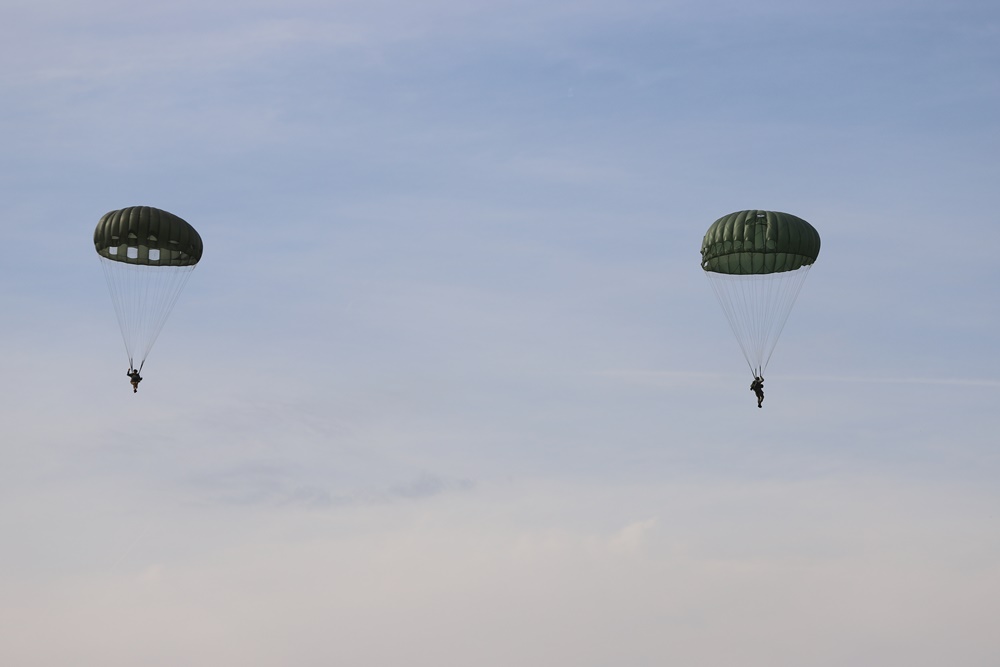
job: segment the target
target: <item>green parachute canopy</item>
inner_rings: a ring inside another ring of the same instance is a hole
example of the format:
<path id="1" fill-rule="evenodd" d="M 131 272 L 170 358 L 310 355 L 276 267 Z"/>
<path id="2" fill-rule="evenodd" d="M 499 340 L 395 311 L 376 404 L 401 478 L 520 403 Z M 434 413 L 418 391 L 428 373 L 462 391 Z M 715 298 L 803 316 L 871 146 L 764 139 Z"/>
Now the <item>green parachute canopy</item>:
<path id="1" fill-rule="evenodd" d="M 139 265 L 174 266 L 187 266 L 196 264 L 202 256 L 203 246 L 201 237 L 191 225 L 179 217 L 166 211 L 146 206 L 134 206 L 108 212 L 100 219 L 94 233 L 95 248 L 99 255 L 109 260 Z"/>
<path id="2" fill-rule="evenodd" d="M 94 245 L 102 266 L 127 352 L 130 368 L 141 368 L 194 268 L 202 257 L 203 243 L 199 233 L 183 219 L 166 211 L 146 206 L 135 206 L 111 211 L 102 216 L 94 232 Z"/>
<path id="3" fill-rule="evenodd" d="M 721 217 L 710 226 L 703 239 L 701 265 L 730 324 L 753 374 L 760 375 L 768 364 L 782 330 L 809 271 L 819 255 L 820 237 L 815 228 L 803 219 L 787 213 L 759 210 L 744 210 Z"/>
<path id="4" fill-rule="evenodd" d="M 755 210 L 748 210 L 732 213 L 719 219 L 709 227 L 702 244 L 702 268 L 706 271 L 731 275 L 766 274 L 793 271 L 816 261 L 820 248 L 820 237 L 815 228 L 803 219 L 787 213 Z"/>

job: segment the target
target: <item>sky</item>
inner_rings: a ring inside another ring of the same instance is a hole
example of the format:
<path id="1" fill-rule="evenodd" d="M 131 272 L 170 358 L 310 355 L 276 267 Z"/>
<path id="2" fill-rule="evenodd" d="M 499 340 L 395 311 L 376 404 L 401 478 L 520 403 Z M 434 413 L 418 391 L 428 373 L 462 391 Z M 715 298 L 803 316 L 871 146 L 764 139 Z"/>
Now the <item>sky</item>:
<path id="1" fill-rule="evenodd" d="M 4 0 L 0 8 L 0 226 L 8 248 L 0 267 L 0 663 L 27 667 L 86 666 L 608 666 L 995 665 L 1000 659 L 1000 533 L 998 215 L 994 200 L 1000 168 L 1000 6 L 985 0 L 785 1 L 270 0 L 146 3 L 129 0 Z M 757 410 L 745 361 L 699 266 L 701 238 L 714 219 L 743 208 L 785 211 L 810 221 L 823 237 L 820 253 L 767 368 L 765 407 Z M 166 208 L 198 228 L 206 249 L 146 364 L 137 395 L 123 375 L 128 362 L 91 236 L 103 213 L 134 204 Z"/>

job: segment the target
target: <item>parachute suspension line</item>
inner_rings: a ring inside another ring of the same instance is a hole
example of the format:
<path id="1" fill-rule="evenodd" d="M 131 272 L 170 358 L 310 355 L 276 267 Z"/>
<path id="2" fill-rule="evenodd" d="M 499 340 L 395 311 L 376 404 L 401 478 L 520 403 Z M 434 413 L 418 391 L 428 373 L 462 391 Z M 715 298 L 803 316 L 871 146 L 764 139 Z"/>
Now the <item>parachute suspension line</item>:
<path id="1" fill-rule="evenodd" d="M 809 264 L 794 271 L 766 274 L 732 275 L 706 272 L 713 289 L 754 377 L 761 375 L 768 363 L 808 272 Z"/>
<path id="2" fill-rule="evenodd" d="M 125 314 L 125 307 L 127 302 L 125 285 L 121 275 L 121 271 L 116 269 L 111 261 L 101 257 L 100 260 L 102 268 L 113 304 L 121 333 L 128 357 L 130 370 L 134 368 L 134 358 L 130 343 L 133 337 L 131 330 L 131 320 Z"/>
<path id="3" fill-rule="evenodd" d="M 795 275 L 788 276 L 788 280 L 783 280 L 780 291 L 777 297 L 779 303 L 775 311 L 775 322 L 776 328 L 773 335 L 774 344 L 778 340 L 786 324 L 792 308 L 804 284 L 805 280 L 812 265 L 810 264 L 790 273 Z M 773 343 L 762 366 L 767 366 L 773 353 L 774 346 Z"/>
<path id="4" fill-rule="evenodd" d="M 754 365 L 750 362 L 751 356 L 746 346 L 747 334 L 743 325 L 745 321 L 738 316 L 735 302 L 725 290 L 726 278 L 719 278 L 714 274 L 706 272 L 710 284 L 742 351 L 750 369 L 754 373 Z M 728 282 L 731 287 L 739 281 L 731 279 Z"/>
<path id="5" fill-rule="evenodd" d="M 102 257 L 101 261 L 129 359 L 130 368 L 135 368 L 134 361 L 140 361 L 140 370 L 151 350 L 169 315 L 195 266 L 172 267 L 137 265 L 112 261 Z"/>
<path id="6" fill-rule="evenodd" d="M 194 265 L 186 267 L 171 267 L 166 270 L 162 267 L 151 268 L 146 272 L 149 279 L 145 281 L 145 293 L 142 300 L 144 307 L 142 315 L 143 321 L 147 323 L 143 337 L 144 345 L 141 358 L 141 364 L 147 358 L 180 294 L 194 268 Z"/>

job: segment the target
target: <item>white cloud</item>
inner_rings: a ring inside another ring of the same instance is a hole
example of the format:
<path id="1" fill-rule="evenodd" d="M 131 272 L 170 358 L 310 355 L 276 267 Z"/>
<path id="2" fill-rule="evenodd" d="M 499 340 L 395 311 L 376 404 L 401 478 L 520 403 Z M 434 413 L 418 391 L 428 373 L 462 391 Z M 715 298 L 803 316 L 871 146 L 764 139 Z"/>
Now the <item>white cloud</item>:
<path id="1" fill-rule="evenodd" d="M 160 508 L 147 518 L 155 527 L 115 571 L 78 564 L 66 576 L 34 576 L 6 583 L 0 610 L 9 638 L 0 651 L 5 663 L 32 657 L 32 665 L 57 665 L 75 656 L 78 664 L 118 665 L 181 661 L 195 666 L 239 661 L 251 667 L 289 663 L 378 665 L 401 661 L 415 665 L 599 665 L 618 660 L 638 666 L 678 660 L 691 665 L 730 664 L 737 656 L 741 665 L 837 665 L 853 659 L 884 664 L 936 665 L 948 655 L 972 665 L 999 649 L 986 619 L 995 617 L 1000 583 L 997 542 L 986 529 L 992 516 L 977 494 L 881 479 L 844 479 L 805 484 L 609 486 L 526 484 L 480 488 L 474 496 L 436 498 L 421 504 L 337 508 L 324 513 L 283 510 L 253 514 Z M 655 519 L 621 519 L 635 511 L 654 513 Z M 966 521 L 954 523 L 955 512 L 965 512 Z M 99 532 L 108 520 L 93 517 Z"/>

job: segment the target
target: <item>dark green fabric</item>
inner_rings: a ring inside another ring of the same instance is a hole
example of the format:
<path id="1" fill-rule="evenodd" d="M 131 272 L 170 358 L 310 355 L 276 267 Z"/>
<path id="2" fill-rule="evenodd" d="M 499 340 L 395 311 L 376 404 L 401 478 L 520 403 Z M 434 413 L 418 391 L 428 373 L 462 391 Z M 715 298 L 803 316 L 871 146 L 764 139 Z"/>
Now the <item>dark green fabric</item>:
<path id="1" fill-rule="evenodd" d="M 795 270 L 803 266 L 810 265 L 817 259 L 820 248 L 820 237 L 815 228 L 803 219 L 786 213 L 768 211 L 748 210 L 732 213 L 719 219 L 711 225 L 704 237 L 702 248 L 702 267 L 705 271 L 734 275 L 768 274 Z"/>
<path id="2" fill-rule="evenodd" d="M 132 264 L 158 266 L 188 266 L 196 264 L 201 258 L 203 250 L 202 239 L 196 230 L 184 220 L 168 212 L 153 207 L 137 206 L 108 212 L 99 220 L 93 236 L 97 253 L 110 260 Z M 149 250 L 159 250 L 159 259 L 151 259 Z M 128 248 L 134 248 L 135 257 L 128 257 Z"/>

